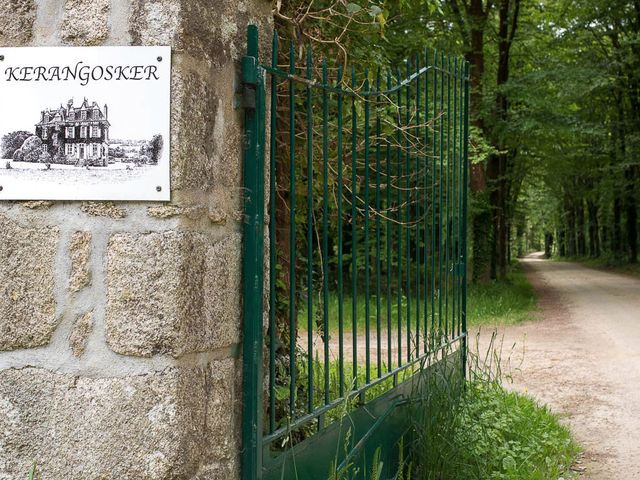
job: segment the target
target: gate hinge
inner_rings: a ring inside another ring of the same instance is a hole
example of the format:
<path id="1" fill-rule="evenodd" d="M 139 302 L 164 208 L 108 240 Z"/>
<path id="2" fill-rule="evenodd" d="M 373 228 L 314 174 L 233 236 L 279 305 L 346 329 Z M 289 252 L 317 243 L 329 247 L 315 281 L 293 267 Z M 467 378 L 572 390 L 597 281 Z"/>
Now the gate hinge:
<path id="1" fill-rule="evenodd" d="M 257 58 L 250 56 L 243 56 L 241 63 L 241 79 L 242 83 L 241 102 L 241 106 L 243 109 L 256 110 L 256 93 L 258 81 L 258 77 Z"/>
<path id="2" fill-rule="evenodd" d="M 242 102 L 241 106 L 243 109 L 256 110 L 256 86 L 249 84 L 244 84 L 242 88 Z"/>

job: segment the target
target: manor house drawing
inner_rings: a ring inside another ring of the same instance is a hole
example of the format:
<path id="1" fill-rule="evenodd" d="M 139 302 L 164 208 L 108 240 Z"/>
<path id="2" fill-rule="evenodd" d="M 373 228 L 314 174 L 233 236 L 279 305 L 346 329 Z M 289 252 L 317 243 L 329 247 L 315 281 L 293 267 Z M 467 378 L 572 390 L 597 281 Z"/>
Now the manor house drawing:
<path id="1" fill-rule="evenodd" d="M 62 105 L 58 108 L 41 111 L 41 119 L 36 125 L 36 135 L 43 141 L 43 150 L 50 153 L 52 157 L 66 158 L 69 163 L 73 162 L 80 165 L 107 166 L 108 160 L 109 133 L 108 106 L 104 105 L 102 110 L 96 102 L 89 103 L 86 97 L 81 106 L 75 107 L 72 100 L 68 100 L 66 108 Z"/>

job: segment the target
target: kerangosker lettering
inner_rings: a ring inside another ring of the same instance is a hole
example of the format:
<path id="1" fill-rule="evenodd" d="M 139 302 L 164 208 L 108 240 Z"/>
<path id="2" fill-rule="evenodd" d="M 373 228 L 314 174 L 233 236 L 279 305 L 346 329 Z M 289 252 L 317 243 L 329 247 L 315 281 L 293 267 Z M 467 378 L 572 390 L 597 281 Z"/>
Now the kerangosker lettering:
<path id="1" fill-rule="evenodd" d="M 80 61 L 73 66 L 25 66 L 9 67 L 5 69 L 5 82 L 30 82 L 79 81 L 81 86 L 85 86 L 92 81 L 144 81 L 159 80 L 157 65 L 122 65 L 92 66 Z"/>

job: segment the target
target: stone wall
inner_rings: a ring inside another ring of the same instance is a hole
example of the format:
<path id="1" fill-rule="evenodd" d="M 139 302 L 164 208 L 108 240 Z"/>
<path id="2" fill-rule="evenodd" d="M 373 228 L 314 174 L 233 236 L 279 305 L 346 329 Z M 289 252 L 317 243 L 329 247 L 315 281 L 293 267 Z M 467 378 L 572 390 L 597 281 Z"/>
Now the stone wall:
<path id="1" fill-rule="evenodd" d="M 172 202 L 163 204 L 92 202 L 0 202 L 0 480 L 24 478 L 35 461 L 44 480 L 93 479 L 231 479 L 239 477 L 241 381 L 240 365 L 241 139 L 241 112 L 233 108 L 238 79 L 238 60 L 244 51 L 246 24 L 259 23 L 265 44 L 269 39 L 271 8 L 269 0 L 0 0 L 0 46 L 87 45 L 169 45 L 173 46 L 171 128 Z"/>

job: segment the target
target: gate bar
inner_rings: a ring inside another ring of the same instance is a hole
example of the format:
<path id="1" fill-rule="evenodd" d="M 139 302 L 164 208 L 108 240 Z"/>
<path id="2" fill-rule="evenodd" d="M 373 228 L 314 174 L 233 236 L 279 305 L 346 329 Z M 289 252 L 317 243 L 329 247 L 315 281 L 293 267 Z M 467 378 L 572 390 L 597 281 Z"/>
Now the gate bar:
<path id="1" fill-rule="evenodd" d="M 242 426 L 242 480 L 258 480 L 262 478 L 262 378 L 263 339 L 264 225 L 264 141 L 265 122 L 263 78 L 258 67 L 258 31 L 256 26 L 250 25 L 248 29 L 248 40 L 247 55 L 242 58 L 242 76 L 244 123 L 244 148 L 243 171 L 245 195 L 244 205 L 242 277 L 243 301 L 242 311 L 243 317 L 243 401 Z"/>

